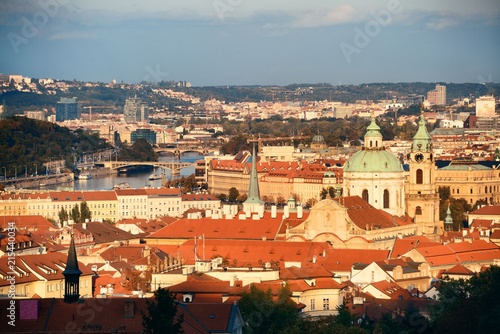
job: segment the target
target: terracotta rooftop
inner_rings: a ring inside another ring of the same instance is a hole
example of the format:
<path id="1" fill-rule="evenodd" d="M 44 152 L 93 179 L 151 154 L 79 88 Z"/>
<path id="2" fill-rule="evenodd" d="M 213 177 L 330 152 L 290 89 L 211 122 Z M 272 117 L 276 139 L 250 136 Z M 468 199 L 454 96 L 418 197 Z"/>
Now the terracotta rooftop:
<path id="1" fill-rule="evenodd" d="M 66 303 L 61 299 L 43 299 L 15 300 L 16 306 L 20 318 L 16 319 L 16 327 L 8 326 L 6 320 L 0 324 L 0 332 L 24 333 L 41 332 L 39 333 L 88 332 L 92 333 L 103 332 L 107 333 L 116 332 L 139 333 L 143 331 L 141 311 L 146 311 L 146 298 L 85 298 L 76 303 Z M 177 316 L 183 315 L 182 327 L 185 334 L 204 333 L 209 333 L 199 319 L 195 320 L 190 312 L 179 306 Z M 0 302 L 1 308 L 7 308 L 9 300 L 3 298 Z"/>
<path id="2" fill-rule="evenodd" d="M 192 219 L 184 218 L 176 221 L 158 231 L 152 234 L 147 238 L 178 239 L 191 239 L 203 235 L 205 239 L 235 239 L 260 240 L 265 237 L 268 240 L 274 240 L 282 224 L 281 214 L 275 218 L 271 218 L 271 213 L 265 212 L 263 219 L 253 220 L 252 218 L 242 219 L 216 219 L 210 218 Z"/>
<path id="3" fill-rule="evenodd" d="M 41 215 L 32 215 L 28 216 L 0 216 L 0 228 L 5 229 L 9 226 L 9 222 L 15 222 L 15 228 L 19 230 L 24 230 L 29 231 L 36 234 L 43 235 L 45 232 L 50 230 L 55 231 L 57 228 L 51 223 Z"/>
<path id="4" fill-rule="evenodd" d="M 395 240 L 390 256 L 392 258 L 397 258 L 401 256 L 409 251 L 414 248 L 420 248 L 434 246 L 440 246 L 440 243 L 431 241 L 431 240 L 424 236 L 412 236 L 414 237 L 401 238 L 403 239 L 398 238 Z"/>
<path id="5" fill-rule="evenodd" d="M 138 237 L 113 226 L 107 223 L 93 222 L 88 222 L 90 223 L 85 223 L 87 228 L 83 228 L 84 224 L 80 223 L 73 225 L 74 229 L 84 234 L 88 234 L 89 232 L 93 235 L 95 244 L 108 244 L 113 243 L 116 241 L 124 241 L 137 238 Z"/>
<path id="6" fill-rule="evenodd" d="M 471 212 L 469 213 L 472 215 L 500 215 L 500 205 L 488 205 Z"/>
<path id="7" fill-rule="evenodd" d="M 348 215 L 354 224 L 361 229 L 365 230 L 389 228 L 404 225 L 411 224 L 409 217 L 397 217 L 389 214 L 382 210 L 377 209 L 358 196 L 346 196 L 332 199 L 348 209 Z"/>
<path id="8" fill-rule="evenodd" d="M 448 274 L 449 275 L 473 275 L 474 273 L 474 272 L 465 267 L 461 264 L 457 264 L 451 268 L 444 271 L 443 274 L 444 275 Z"/>
<path id="9" fill-rule="evenodd" d="M 202 240 L 197 240 L 197 246 L 196 251 L 199 258 L 209 259 L 219 256 L 228 260 L 228 266 L 241 267 L 248 267 L 249 265 L 256 268 L 265 266 L 266 262 L 283 267 L 285 262 L 295 262 L 300 263 L 304 266 L 311 261 L 314 255 L 320 256 L 322 252 L 330 247 L 327 243 L 307 242 L 295 242 L 251 240 L 212 240 L 206 239 L 204 247 Z M 189 264 L 194 264 L 194 240 L 188 240 L 179 246 L 177 250 L 169 254 L 177 254 Z M 157 247 L 167 252 L 160 244 Z"/>

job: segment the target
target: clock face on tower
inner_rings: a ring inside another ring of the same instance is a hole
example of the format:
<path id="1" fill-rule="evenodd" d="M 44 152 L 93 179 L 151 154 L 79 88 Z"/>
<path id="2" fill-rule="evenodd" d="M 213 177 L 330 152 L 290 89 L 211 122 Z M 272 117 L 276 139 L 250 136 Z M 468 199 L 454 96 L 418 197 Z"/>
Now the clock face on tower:
<path id="1" fill-rule="evenodd" d="M 415 161 L 417 162 L 421 162 L 425 159 L 424 158 L 423 154 L 419 153 L 415 155 Z"/>

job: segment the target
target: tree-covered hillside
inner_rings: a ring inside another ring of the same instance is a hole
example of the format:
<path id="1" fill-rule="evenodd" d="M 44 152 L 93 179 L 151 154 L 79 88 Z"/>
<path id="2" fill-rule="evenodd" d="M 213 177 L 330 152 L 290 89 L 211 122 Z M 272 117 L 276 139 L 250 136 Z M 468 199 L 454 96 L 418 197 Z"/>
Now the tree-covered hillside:
<path id="1" fill-rule="evenodd" d="M 104 140 L 99 138 L 97 134 L 92 134 L 79 130 L 73 132 L 68 129 L 49 122 L 35 120 L 24 117 L 12 117 L 5 120 L 0 120 L 0 166 L 6 168 L 7 177 L 13 176 L 17 168 L 18 174 L 24 173 L 27 167 L 31 172 L 37 166 L 38 171 L 41 172 L 43 163 L 53 160 L 65 159 L 67 167 L 71 167 L 76 157 L 84 152 L 94 151 L 111 147 Z M 4 171 L 2 168 L 2 176 Z"/>

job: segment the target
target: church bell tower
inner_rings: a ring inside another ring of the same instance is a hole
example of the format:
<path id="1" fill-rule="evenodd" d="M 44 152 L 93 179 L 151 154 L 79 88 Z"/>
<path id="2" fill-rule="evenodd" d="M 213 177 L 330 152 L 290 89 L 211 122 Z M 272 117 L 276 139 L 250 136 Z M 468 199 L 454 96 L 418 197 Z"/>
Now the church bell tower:
<path id="1" fill-rule="evenodd" d="M 409 181 L 406 202 L 408 215 L 414 219 L 419 234 L 432 235 L 438 235 L 442 234 L 443 228 L 439 221 L 439 197 L 435 185 L 435 175 L 434 177 L 435 165 L 431 137 L 427 130 L 423 110 L 422 110 L 418 124 L 418 129 L 416 134 L 413 138 L 412 146 L 409 158 Z"/>

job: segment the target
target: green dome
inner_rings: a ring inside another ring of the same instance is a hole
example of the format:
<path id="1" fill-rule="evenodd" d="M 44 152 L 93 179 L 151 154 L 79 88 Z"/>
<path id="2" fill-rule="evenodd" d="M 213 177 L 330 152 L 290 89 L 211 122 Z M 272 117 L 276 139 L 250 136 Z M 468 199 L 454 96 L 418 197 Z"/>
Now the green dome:
<path id="1" fill-rule="evenodd" d="M 318 135 L 313 136 L 312 141 L 312 143 L 320 144 L 325 143 L 325 140 L 323 136 L 318 134 Z"/>
<path id="2" fill-rule="evenodd" d="M 402 165 L 395 155 L 385 150 L 362 150 L 355 153 L 346 163 L 344 168 L 344 172 L 388 172 L 386 173 L 395 172 L 403 172 Z"/>
<path id="3" fill-rule="evenodd" d="M 365 137 L 382 137 L 381 133 L 380 132 L 380 127 L 376 124 L 375 117 L 372 116 L 370 125 L 367 127 L 367 131 L 365 135 Z"/>
<path id="4" fill-rule="evenodd" d="M 432 139 L 426 128 L 426 124 L 423 111 L 422 110 L 421 115 L 418 124 L 419 126 L 416 134 L 413 138 L 412 150 L 415 151 L 428 151 L 428 152 L 432 150 Z"/>

